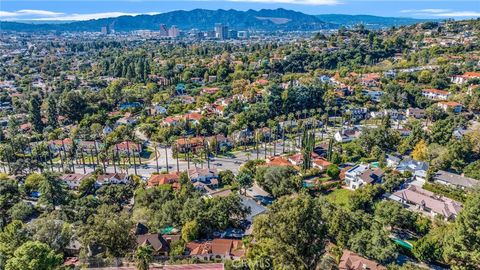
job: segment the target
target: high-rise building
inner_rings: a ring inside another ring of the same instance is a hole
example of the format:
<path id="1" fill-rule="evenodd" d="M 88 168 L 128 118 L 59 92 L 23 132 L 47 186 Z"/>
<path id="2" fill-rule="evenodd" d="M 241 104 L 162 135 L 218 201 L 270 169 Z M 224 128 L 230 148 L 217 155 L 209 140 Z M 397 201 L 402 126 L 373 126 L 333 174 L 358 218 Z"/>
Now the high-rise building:
<path id="1" fill-rule="evenodd" d="M 173 26 L 169 29 L 168 34 L 169 37 L 174 38 L 178 37 L 180 33 L 178 27 L 177 29 L 176 25 L 171 25 Z"/>
<path id="2" fill-rule="evenodd" d="M 101 28 L 101 32 L 103 35 L 107 35 L 108 33 L 108 27 L 104 26 L 102 27 Z"/>
<path id="3" fill-rule="evenodd" d="M 113 23 L 111 24 L 110 25 L 101 27 L 101 33 L 104 35 L 111 34 L 115 33 L 114 26 L 113 28 L 114 24 Z"/>
<path id="4" fill-rule="evenodd" d="M 169 31 L 166 25 L 164 24 L 160 24 L 160 36 L 163 37 L 168 37 L 169 35 Z"/>
<path id="5" fill-rule="evenodd" d="M 248 32 L 246 31 L 238 31 L 237 36 L 239 39 L 244 39 L 248 38 Z"/>
<path id="6" fill-rule="evenodd" d="M 228 27 L 223 25 L 222 23 L 216 23 L 214 29 L 216 38 L 223 40 L 228 39 Z"/>
<path id="7" fill-rule="evenodd" d="M 238 35 L 238 31 L 234 30 L 229 30 L 228 33 L 228 38 L 233 39 L 237 39 Z"/>

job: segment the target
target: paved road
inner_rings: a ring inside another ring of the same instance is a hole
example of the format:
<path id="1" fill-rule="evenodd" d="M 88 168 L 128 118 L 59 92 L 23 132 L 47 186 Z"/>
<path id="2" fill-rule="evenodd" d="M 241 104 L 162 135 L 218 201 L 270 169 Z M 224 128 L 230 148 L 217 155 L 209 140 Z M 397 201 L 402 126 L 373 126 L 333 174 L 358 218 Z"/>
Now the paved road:
<path id="1" fill-rule="evenodd" d="M 240 165 L 251 159 L 257 159 L 257 152 L 251 145 L 250 148 L 245 151 L 244 150 L 233 152 L 231 156 L 211 157 L 210 160 L 210 168 L 216 168 L 219 170 L 230 170 L 236 173 L 238 172 Z M 111 164 L 106 167 L 106 172 L 110 173 L 117 172 L 132 174 L 136 173 L 137 174 L 144 177 L 149 177 L 152 173 L 157 172 L 157 164 L 155 154 L 151 154 L 153 158 L 135 167 L 132 165 L 128 166 L 124 165 L 120 166 L 114 166 Z M 172 155 L 172 151 L 168 148 L 166 153 L 164 148 L 159 147 L 157 150 L 158 164 L 158 171 L 167 171 L 167 161 L 168 159 L 168 171 L 177 171 L 177 161 Z M 282 140 L 276 140 L 275 153 L 277 155 L 281 154 L 283 149 L 287 152 L 292 150 L 297 151 L 300 149 L 294 147 L 291 141 L 287 140 L 284 148 Z M 74 173 L 91 173 L 98 167 L 103 168 L 102 163 L 98 166 L 92 165 L 74 165 Z M 178 160 L 178 171 L 186 171 L 189 167 L 188 162 L 184 160 Z M 258 154 L 259 159 L 265 159 L 265 144 L 260 144 Z M 191 160 L 190 164 L 190 168 L 196 167 L 206 167 L 208 166 L 207 162 L 203 159 L 203 164 L 194 164 Z M 270 143 L 267 147 L 267 157 L 273 155 L 274 146 Z M 54 169 L 55 171 L 62 172 L 60 164 L 56 163 Z M 334 132 L 334 130 L 328 130 L 328 134 L 324 134 L 324 138 L 331 136 Z M 146 139 L 140 132 L 136 132 L 138 137 Z M 321 139 L 321 134 L 317 131 L 316 137 Z"/>

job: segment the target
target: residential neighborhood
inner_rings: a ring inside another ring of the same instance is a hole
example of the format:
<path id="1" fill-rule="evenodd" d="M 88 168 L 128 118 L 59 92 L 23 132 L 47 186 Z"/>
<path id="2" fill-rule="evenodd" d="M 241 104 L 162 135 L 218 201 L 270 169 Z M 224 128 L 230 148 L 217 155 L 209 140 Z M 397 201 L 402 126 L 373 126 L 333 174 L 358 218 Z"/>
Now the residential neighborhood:
<path id="1" fill-rule="evenodd" d="M 407 24 L 377 27 L 361 22 L 339 27 L 302 12 L 279 9 L 245 17 L 275 31 L 257 30 L 246 21 L 238 26 L 198 21 L 198 28 L 188 29 L 156 22 L 155 29 L 131 30 L 122 21 L 144 16 L 145 26 L 153 14 L 133 15 L 61 24 L 1 22 L 7 29 L 0 32 L 0 269 L 12 270 L 61 269 L 246 269 L 408 270 L 435 269 L 471 270 L 480 268 L 480 23 L 478 19 L 446 20 L 420 20 Z M 242 14 L 254 11 L 217 10 L 215 14 Z M 291 26 L 302 18 L 308 22 Z"/>

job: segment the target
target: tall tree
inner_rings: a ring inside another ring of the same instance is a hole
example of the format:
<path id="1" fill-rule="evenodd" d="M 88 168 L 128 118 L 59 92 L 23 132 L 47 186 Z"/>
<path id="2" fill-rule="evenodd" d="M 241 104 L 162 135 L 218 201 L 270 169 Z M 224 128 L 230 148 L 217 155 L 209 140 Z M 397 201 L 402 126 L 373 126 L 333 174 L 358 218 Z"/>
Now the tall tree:
<path id="1" fill-rule="evenodd" d="M 58 110 L 56 101 L 52 94 L 47 99 L 47 124 L 52 127 L 55 128 L 59 127 L 58 126 Z"/>
<path id="2" fill-rule="evenodd" d="M 89 218 L 87 223 L 82 227 L 81 240 L 84 246 L 95 244 L 105 248 L 107 254 L 111 256 L 118 257 L 125 255 L 130 249 L 133 243 L 132 232 L 131 230 L 133 225 L 126 212 L 116 212 L 116 208 L 113 206 L 107 205 L 103 205 L 98 208 L 97 213 Z"/>
<path id="3" fill-rule="evenodd" d="M 301 149 L 303 159 L 302 168 L 303 170 L 307 170 L 311 168 L 312 164 L 312 155 L 314 147 L 315 141 L 315 134 L 310 132 L 309 132 L 305 129 L 302 136 Z"/>
<path id="4" fill-rule="evenodd" d="M 24 244 L 17 249 L 14 254 L 14 257 L 8 260 L 6 265 L 5 270 L 48 270 L 57 269 L 58 266 L 60 266 L 63 260 L 62 255 L 56 253 L 45 244 L 37 241 L 29 241 Z"/>
<path id="5" fill-rule="evenodd" d="M 40 97 L 37 95 L 32 95 L 29 102 L 29 115 L 31 124 L 34 131 L 40 133 L 43 131 L 43 124 L 41 114 L 41 104 Z"/>
<path id="6" fill-rule="evenodd" d="M 478 191 L 472 193 L 468 198 L 463 209 L 458 216 L 455 222 L 455 228 L 451 235 L 451 240 L 447 244 L 445 251 L 447 259 L 450 263 L 453 269 L 465 270 L 470 269 L 478 269 L 480 262 L 480 194 Z"/>
<path id="7" fill-rule="evenodd" d="M 80 121 L 84 114 L 87 108 L 87 103 L 83 95 L 75 91 L 71 91 L 63 94 L 60 100 L 60 104 L 59 108 L 63 115 L 64 115 L 68 118 L 73 121 Z"/>
<path id="8" fill-rule="evenodd" d="M 28 241 L 28 233 L 23 223 L 18 220 L 14 220 L 0 231 L 0 269 L 4 269 L 6 261 L 14 255 L 15 250 L 19 247 L 26 241 Z"/>
<path id="9" fill-rule="evenodd" d="M 39 202 L 45 205 L 48 209 L 53 210 L 55 207 L 64 203 L 67 196 L 67 191 L 64 182 L 59 180 L 55 174 L 48 172 L 44 172 L 44 179 L 39 185 L 38 191 L 40 192 L 40 197 Z"/>
<path id="10" fill-rule="evenodd" d="M 256 240 L 251 249 L 248 255 L 250 259 L 254 261 L 263 260 L 264 262 L 268 261 L 272 269 L 314 269 L 316 265 L 320 262 L 325 246 L 327 240 L 326 235 L 325 221 L 322 217 L 322 210 L 319 203 L 314 199 L 308 195 L 300 195 L 292 197 L 286 196 L 281 198 L 272 204 L 268 212 L 264 215 L 257 217 L 254 222 L 254 236 Z"/>

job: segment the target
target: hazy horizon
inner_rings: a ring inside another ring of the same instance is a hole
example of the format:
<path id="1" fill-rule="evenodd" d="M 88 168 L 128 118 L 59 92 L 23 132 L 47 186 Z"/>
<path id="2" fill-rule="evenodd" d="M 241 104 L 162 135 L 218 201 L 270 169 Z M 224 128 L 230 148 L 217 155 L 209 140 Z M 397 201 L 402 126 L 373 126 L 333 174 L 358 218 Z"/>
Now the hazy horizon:
<path id="1" fill-rule="evenodd" d="M 110 0 L 84 1 L 53 0 L 45 1 L 18 0 L 5 0 L 0 5 L 0 20 L 7 21 L 74 21 L 114 17 L 125 15 L 156 14 L 179 10 L 192 10 L 197 8 L 214 10 L 218 9 L 253 10 L 283 8 L 314 15 L 327 14 L 368 15 L 387 17 L 403 17 L 427 19 L 444 19 L 451 18 L 455 19 L 476 18 L 480 17 L 480 5 L 475 1 L 435 1 L 431 0 L 413 1 L 386 1 L 372 0 L 368 1 L 346 0 L 237 0 L 215 1 L 203 0 L 193 1 L 189 0 L 171 1 L 149 0 L 123 0 L 114 2 Z"/>

